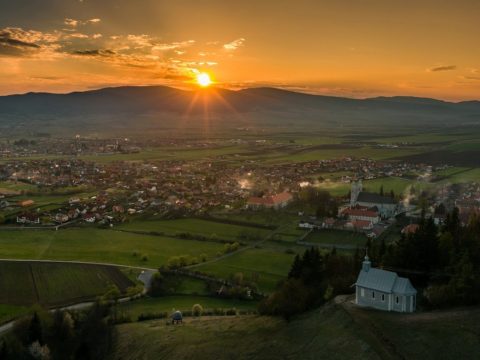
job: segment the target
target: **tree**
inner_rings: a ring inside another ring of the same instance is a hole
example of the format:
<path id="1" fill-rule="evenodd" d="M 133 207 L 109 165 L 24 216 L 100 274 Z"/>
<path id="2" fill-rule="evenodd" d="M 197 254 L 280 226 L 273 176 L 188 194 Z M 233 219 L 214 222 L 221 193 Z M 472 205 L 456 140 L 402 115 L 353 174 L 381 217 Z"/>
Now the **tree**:
<path id="1" fill-rule="evenodd" d="M 37 311 L 35 311 L 30 321 L 30 322 L 28 330 L 28 343 L 33 343 L 37 341 L 41 344 L 43 344 L 43 331 L 41 321 L 39 315 Z"/>

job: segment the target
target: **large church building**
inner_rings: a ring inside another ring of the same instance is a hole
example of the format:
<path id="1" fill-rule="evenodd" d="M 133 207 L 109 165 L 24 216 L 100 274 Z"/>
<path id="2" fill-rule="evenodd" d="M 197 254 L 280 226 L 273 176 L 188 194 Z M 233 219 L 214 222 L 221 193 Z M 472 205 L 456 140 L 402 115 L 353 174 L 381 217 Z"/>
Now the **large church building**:
<path id="1" fill-rule="evenodd" d="M 385 219 L 395 216 L 398 212 L 398 204 L 395 200 L 390 197 L 381 195 L 376 193 L 367 192 L 363 191 L 362 179 L 357 182 L 352 182 L 350 204 L 351 209 L 358 206 L 369 208 L 376 208 L 381 217 Z"/>

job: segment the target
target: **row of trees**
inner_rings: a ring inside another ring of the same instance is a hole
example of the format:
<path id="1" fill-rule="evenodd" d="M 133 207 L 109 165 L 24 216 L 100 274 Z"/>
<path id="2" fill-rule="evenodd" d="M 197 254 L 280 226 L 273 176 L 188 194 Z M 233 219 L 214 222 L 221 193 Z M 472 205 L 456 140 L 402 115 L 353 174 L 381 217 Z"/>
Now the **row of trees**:
<path id="1" fill-rule="evenodd" d="M 413 233 L 404 235 L 395 243 L 388 246 L 383 245 L 371 245 L 371 251 L 375 264 L 410 271 L 416 271 L 423 274 L 427 277 L 428 285 L 425 291 L 426 298 L 432 306 L 470 305 L 480 303 L 480 215 L 473 215 L 466 226 L 461 226 L 458 209 L 454 209 L 451 213 L 447 214 L 444 225 L 437 227 L 431 218 L 426 218 L 423 213 L 417 230 Z"/>
<path id="2" fill-rule="evenodd" d="M 287 279 L 279 285 L 278 289 L 272 294 L 261 302 L 259 306 L 259 312 L 263 314 L 276 315 L 280 315 L 288 320 L 294 315 L 305 311 L 320 305 L 329 300 L 336 295 L 342 293 L 348 293 L 352 291 L 350 286 L 355 280 L 360 261 L 360 258 L 338 255 L 335 249 L 330 252 L 322 254 L 317 248 L 310 248 L 301 256 L 297 255 L 294 260 Z"/>
<path id="3" fill-rule="evenodd" d="M 86 313 L 81 313 L 65 311 L 58 311 L 52 313 L 39 309 L 30 317 L 17 321 L 13 330 L 0 341 L 0 359 L 24 360 L 29 359 L 54 360 L 59 359 L 86 360 L 107 359 L 113 350 L 115 335 L 115 330 L 110 315 L 110 307 L 97 303 Z"/>

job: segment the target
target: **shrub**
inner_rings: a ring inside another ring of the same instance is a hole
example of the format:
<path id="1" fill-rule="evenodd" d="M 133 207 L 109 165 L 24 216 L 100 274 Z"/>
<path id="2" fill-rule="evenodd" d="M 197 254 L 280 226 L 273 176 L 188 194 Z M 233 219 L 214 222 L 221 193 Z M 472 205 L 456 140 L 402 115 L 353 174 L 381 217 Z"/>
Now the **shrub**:
<path id="1" fill-rule="evenodd" d="M 198 317 L 202 315 L 203 311 L 203 307 L 199 304 L 194 304 L 192 308 L 192 312 L 193 316 Z"/>

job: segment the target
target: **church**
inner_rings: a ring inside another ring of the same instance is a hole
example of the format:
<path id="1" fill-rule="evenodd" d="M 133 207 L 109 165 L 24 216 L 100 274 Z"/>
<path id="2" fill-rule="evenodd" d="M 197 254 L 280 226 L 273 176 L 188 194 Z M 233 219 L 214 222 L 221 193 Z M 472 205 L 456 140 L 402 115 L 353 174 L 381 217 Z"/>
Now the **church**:
<path id="1" fill-rule="evenodd" d="M 397 215 L 398 211 L 398 204 L 395 200 L 390 197 L 381 195 L 376 193 L 367 192 L 363 191 L 362 179 L 357 182 L 352 182 L 350 203 L 350 207 L 353 208 L 359 206 L 367 208 L 376 208 L 382 219 L 387 219 Z"/>
<path id="2" fill-rule="evenodd" d="M 355 303 L 360 306 L 376 308 L 380 310 L 402 312 L 414 312 L 416 308 L 416 296 L 417 292 L 408 278 L 399 277 L 395 272 L 388 271 L 371 267 L 371 263 L 367 254 L 362 264 L 362 268 L 358 276 L 355 286 L 356 290 Z"/>

